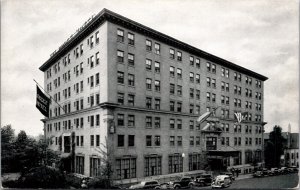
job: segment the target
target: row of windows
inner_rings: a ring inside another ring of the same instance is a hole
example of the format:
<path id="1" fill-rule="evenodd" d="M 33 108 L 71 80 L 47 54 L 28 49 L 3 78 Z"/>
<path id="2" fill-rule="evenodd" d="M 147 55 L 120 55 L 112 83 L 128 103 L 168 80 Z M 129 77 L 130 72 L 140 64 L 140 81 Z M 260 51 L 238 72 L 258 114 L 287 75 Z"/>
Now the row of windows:
<path id="1" fill-rule="evenodd" d="M 230 137 L 221 137 L 221 145 L 232 146 L 230 143 Z M 233 140 L 234 138 L 233 145 L 236 146 L 241 146 L 242 144 L 242 138 L 240 137 L 234 137 Z M 246 146 L 250 145 L 248 146 L 252 145 L 252 139 L 254 139 L 254 138 L 249 137 L 245 137 L 244 141 L 244 145 Z M 255 138 L 255 146 L 256 145 L 261 145 L 262 143 L 262 138 Z"/>
<path id="2" fill-rule="evenodd" d="M 91 48 L 95 47 L 94 46 L 94 36 L 95 38 L 96 44 L 98 44 L 100 40 L 99 35 L 99 31 L 98 31 L 94 33 L 96 34 L 92 34 L 87 40 L 87 46 Z M 84 51 L 83 44 L 80 44 L 80 45 L 74 48 L 73 53 L 75 58 L 77 58 L 82 55 L 83 55 Z M 69 64 L 71 63 L 70 54 L 68 54 L 62 58 L 62 62 L 65 67 Z M 53 65 L 53 69 L 55 74 L 59 72 L 60 70 L 60 61 L 57 61 L 59 62 Z M 48 68 L 46 76 L 47 76 L 47 79 L 51 77 L 52 74 L 51 69 L 52 68 Z M 99 51 L 96 55 L 96 59 L 99 58 Z"/>
<path id="3" fill-rule="evenodd" d="M 145 146 L 148 147 L 156 147 L 161 146 L 161 136 L 159 135 L 146 135 L 145 138 Z M 175 146 L 175 137 L 176 139 L 177 146 L 182 146 L 182 136 L 170 136 L 169 139 L 170 146 Z M 190 136 L 190 142 L 189 140 L 190 146 L 198 145 L 196 146 L 200 145 L 200 136 Z M 125 147 L 125 135 L 118 135 L 117 140 L 117 147 Z M 128 135 L 128 141 L 127 146 L 130 147 L 135 146 L 135 136 L 133 135 Z"/>
<path id="4" fill-rule="evenodd" d="M 190 64 L 190 66 L 194 66 L 195 63 L 197 68 L 201 67 L 200 66 L 200 60 L 199 58 L 195 58 L 194 60 L 194 56 L 190 56 L 189 60 Z M 118 29 L 117 32 L 118 41 L 120 42 L 124 42 L 124 30 L 122 29 Z M 211 63 L 207 62 L 207 71 L 209 72 L 216 73 L 216 65 Z M 222 76 L 228 78 L 229 78 L 229 69 L 222 67 L 221 70 Z M 146 50 L 148 51 L 152 51 L 152 41 L 148 39 L 146 39 Z M 133 43 L 130 45 L 134 45 L 134 34 L 128 32 L 128 41 L 129 45 L 132 41 Z M 170 48 L 169 52 L 170 56 L 168 56 L 172 59 L 175 59 L 175 50 L 172 48 Z M 155 44 L 155 53 L 160 54 L 160 44 L 156 43 Z M 245 76 L 245 83 L 251 85 L 252 83 L 252 78 Z M 181 51 L 177 51 L 177 59 L 178 61 L 182 61 L 182 53 Z M 241 82 L 241 74 L 236 72 L 234 74 L 235 81 L 239 79 Z M 257 87 L 261 87 L 261 81 L 256 80 L 256 85 Z M 121 55 L 121 57 L 124 57 L 124 55 Z M 119 52 L 118 55 L 119 57 Z"/>
<path id="5" fill-rule="evenodd" d="M 120 84 L 124 84 L 124 72 L 118 71 L 117 74 L 117 82 Z M 128 74 L 128 85 L 130 86 L 134 86 L 135 84 L 135 76 L 132 74 Z M 152 90 L 153 83 L 151 78 L 146 78 L 146 89 L 148 90 Z M 155 80 L 154 83 L 154 87 L 155 91 L 160 92 L 161 88 L 161 83 L 159 80 Z M 229 83 L 222 82 L 222 90 L 227 90 L 225 91 L 229 92 Z M 170 94 L 175 95 L 175 84 L 171 83 L 170 84 Z M 177 85 L 177 94 L 178 96 L 182 96 L 182 87 L 181 85 Z M 245 92 L 246 97 L 252 97 L 252 90 L 246 89 L 246 94 Z M 190 98 L 194 98 L 194 89 L 192 88 L 190 88 Z M 196 99 L 200 99 L 200 90 L 196 90 Z M 212 80 L 212 85 L 215 86 L 215 79 L 212 79 L 208 78 L 210 84 Z M 256 92 L 256 97 L 257 99 L 261 99 L 261 93 Z M 210 92 L 207 92 L 207 101 L 210 101 Z M 212 98 L 212 102 L 215 102 L 215 95 L 214 93 Z M 198 80 L 196 76 L 196 81 Z M 200 78 L 199 81 L 200 83 Z"/>

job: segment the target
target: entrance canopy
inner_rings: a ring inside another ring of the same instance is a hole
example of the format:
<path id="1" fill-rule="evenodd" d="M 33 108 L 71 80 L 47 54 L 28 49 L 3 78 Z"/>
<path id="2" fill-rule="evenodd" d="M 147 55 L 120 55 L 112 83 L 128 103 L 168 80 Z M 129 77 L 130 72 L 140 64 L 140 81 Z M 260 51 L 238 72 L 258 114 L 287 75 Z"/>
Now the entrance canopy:
<path id="1" fill-rule="evenodd" d="M 211 151 L 207 151 L 207 154 L 208 158 L 219 158 L 230 157 L 230 156 L 234 157 L 238 157 L 240 153 L 240 151 L 236 150 L 229 151 L 227 150 L 209 150 Z"/>

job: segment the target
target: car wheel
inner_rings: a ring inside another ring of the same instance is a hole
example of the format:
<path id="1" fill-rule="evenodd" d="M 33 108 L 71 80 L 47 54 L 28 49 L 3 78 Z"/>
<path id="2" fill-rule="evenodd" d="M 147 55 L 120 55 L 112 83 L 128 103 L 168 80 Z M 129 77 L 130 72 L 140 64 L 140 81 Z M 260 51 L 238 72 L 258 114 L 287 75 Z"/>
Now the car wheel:
<path id="1" fill-rule="evenodd" d="M 191 188 L 191 189 L 195 186 L 192 184 L 193 183 L 189 184 L 189 188 Z"/>
<path id="2" fill-rule="evenodd" d="M 179 186 L 175 186 L 174 189 L 179 189 Z"/>

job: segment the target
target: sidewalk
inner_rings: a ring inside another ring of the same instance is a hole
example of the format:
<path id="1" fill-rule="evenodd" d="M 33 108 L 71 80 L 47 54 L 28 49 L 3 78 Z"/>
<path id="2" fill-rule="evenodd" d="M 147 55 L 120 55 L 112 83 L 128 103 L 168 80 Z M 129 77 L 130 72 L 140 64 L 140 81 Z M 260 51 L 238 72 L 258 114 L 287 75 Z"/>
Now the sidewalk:
<path id="1" fill-rule="evenodd" d="M 253 175 L 251 174 L 240 174 L 237 178 L 236 176 L 236 180 L 246 179 L 249 178 L 253 178 Z"/>

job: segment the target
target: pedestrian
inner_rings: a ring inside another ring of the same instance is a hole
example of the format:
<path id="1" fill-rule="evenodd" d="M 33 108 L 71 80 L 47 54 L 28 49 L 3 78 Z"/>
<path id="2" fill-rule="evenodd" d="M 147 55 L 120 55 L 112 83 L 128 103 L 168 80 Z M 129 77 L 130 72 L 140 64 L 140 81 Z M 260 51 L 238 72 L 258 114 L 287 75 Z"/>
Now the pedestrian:
<path id="1" fill-rule="evenodd" d="M 239 175 L 239 169 L 236 169 L 236 177 L 240 176 Z"/>

